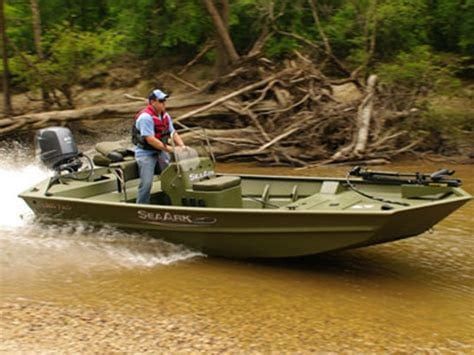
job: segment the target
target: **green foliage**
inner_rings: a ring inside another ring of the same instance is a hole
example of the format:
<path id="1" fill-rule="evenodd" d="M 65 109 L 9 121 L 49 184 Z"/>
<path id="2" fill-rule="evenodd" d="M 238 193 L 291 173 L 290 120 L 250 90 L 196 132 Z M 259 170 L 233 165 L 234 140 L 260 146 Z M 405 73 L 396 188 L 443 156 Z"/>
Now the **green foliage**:
<path id="1" fill-rule="evenodd" d="M 58 23 L 67 22 L 72 26 L 82 31 L 93 31 L 98 27 L 103 28 L 108 26 L 107 20 L 109 14 L 107 0 L 87 0 L 75 1 L 53 0 L 40 0 L 41 14 L 46 29 L 53 27 Z"/>
<path id="2" fill-rule="evenodd" d="M 179 0 L 158 1 L 154 0 L 119 0 L 111 3 L 110 8 L 111 16 L 114 20 L 114 26 L 120 33 L 124 34 L 126 40 L 125 44 L 131 52 L 142 58 L 152 58 L 158 56 L 165 56 L 183 52 L 185 57 L 198 50 L 200 44 L 205 41 L 207 33 L 211 32 L 212 28 L 208 17 L 198 0 L 185 1 Z"/>
<path id="3" fill-rule="evenodd" d="M 57 65 L 63 73 L 76 79 L 82 76 L 90 74 L 87 72 L 96 65 L 104 65 L 122 51 L 121 44 L 124 35 L 117 35 L 114 31 L 106 30 L 94 32 L 80 31 L 65 24 L 64 26 L 59 26 L 51 32 L 45 39 L 47 42 L 45 47 L 50 54 L 48 61 Z"/>
<path id="4" fill-rule="evenodd" d="M 90 66 L 101 62 L 100 58 L 110 56 L 110 52 L 118 53 L 113 43 L 120 43 L 124 52 L 155 62 L 161 62 L 170 57 L 177 58 L 183 63 L 194 57 L 207 41 L 215 38 L 215 30 L 209 15 L 200 0 L 87 0 L 75 1 L 53 0 L 39 0 L 44 41 L 49 60 L 41 65 L 59 66 L 59 73 L 66 75 L 65 81 L 70 81 L 71 73 L 64 69 L 68 60 L 71 67 L 77 67 L 79 62 L 85 61 L 89 65 L 79 64 L 79 74 L 83 76 Z M 370 63 L 393 61 L 393 66 L 385 65 L 390 77 L 396 82 L 395 70 L 407 70 L 407 74 L 399 74 L 401 82 L 412 82 L 431 76 L 425 72 L 434 70 L 432 65 L 428 64 L 428 69 L 416 68 L 416 56 L 431 63 L 432 54 L 423 54 L 422 47 L 429 46 L 439 52 L 449 52 L 464 56 L 474 54 L 474 0 L 317 0 L 317 6 L 322 27 L 329 40 L 334 54 L 351 69 L 369 60 L 369 46 L 372 33 L 376 32 L 375 51 Z M 230 33 L 237 51 L 243 55 L 249 50 L 264 28 L 271 6 L 276 20 L 272 28 L 301 36 L 323 47 L 322 38 L 315 24 L 308 0 L 230 0 Z M 35 54 L 30 4 L 27 0 L 9 0 L 5 7 L 8 33 L 11 42 L 25 54 Z M 282 58 L 292 54 L 295 49 L 311 51 L 307 44 L 290 36 L 274 33 L 266 43 L 265 50 L 269 57 Z M 15 70 L 17 80 L 31 81 L 22 70 Z M 71 36 L 71 43 L 75 43 L 75 50 L 68 42 L 67 36 Z M 15 68 L 20 66 L 17 53 Z M 66 30 L 59 36 L 58 28 Z M 63 23 L 68 23 L 71 29 Z"/>
<path id="5" fill-rule="evenodd" d="M 377 48 L 379 56 L 386 58 L 392 56 L 400 51 L 408 51 L 416 46 L 428 43 L 428 36 L 430 15 L 428 9 L 428 1 L 424 0 L 387 0 L 380 4 L 377 9 Z"/>
<path id="6" fill-rule="evenodd" d="M 158 18 L 159 26 L 160 27 L 167 30 L 162 32 L 163 36 L 161 43 L 162 46 L 168 48 L 172 48 L 180 44 L 197 45 L 199 41 L 205 38 L 205 31 L 210 30 L 211 29 L 209 21 L 201 6 L 197 2 L 187 1 L 181 2 L 168 2 L 164 9 L 164 14 Z"/>
<path id="7" fill-rule="evenodd" d="M 460 86 L 459 80 L 454 77 L 455 66 L 447 62 L 442 56 L 434 54 L 429 46 L 419 46 L 408 52 L 401 52 L 391 63 L 381 64 L 377 67 L 377 72 L 380 77 L 382 82 L 400 91 L 407 90 L 413 93 L 427 92 L 430 90 L 436 90 L 440 92 L 451 92 Z"/>
<path id="8" fill-rule="evenodd" d="M 461 20 L 458 22 L 459 30 L 459 41 L 458 39 L 459 46 L 464 53 L 470 55 L 474 55 L 474 0 L 468 0 L 463 8 L 463 12 L 461 16 Z"/>
<path id="9" fill-rule="evenodd" d="M 397 109 L 404 110 L 415 106 L 421 109 L 418 117 L 406 121 L 402 124 L 402 128 L 409 132 L 411 138 L 416 140 L 423 136 L 423 141 L 417 149 L 428 150 L 434 147 L 440 147 L 436 153 L 445 154 L 452 154 L 457 153 L 461 145 L 473 136 L 474 128 L 473 111 L 466 108 L 473 102 L 469 98 L 461 99 L 460 91 L 461 83 L 454 75 L 457 68 L 457 61 L 449 56 L 434 54 L 429 46 L 419 46 L 408 52 L 402 52 L 391 62 L 378 65 L 377 72 L 380 78 L 384 94 L 390 97 L 390 101 Z M 461 101 L 462 103 L 454 107 L 453 102 Z"/>
<path id="10" fill-rule="evenodd" d="M 250 0 L 238 0 L 230 2 L 230 14 L 229 23 L 230 31 L 232 34 L 232 38 L 237 51 L 241 53 L 247 52 L 257 38 L 262 29 L 262 26 L 265 20 L 262 16 L 263 10 L 263 6 L 260 1 Z"/>
<path id="11" fill-rule="evenodd" d="M 291 2 L 282 0 L 283 1 L 275 1 L 275 13 L 282 13 L 283 15 L 279 17 L 276 22 L 276 26 L 279 30 L 298 35 L 308 39 L 310 41 L 314 41 L 317 35 L 317 33 L 307 0 L 295 0 Z M 276 34 L 267 41 L 265 48 L 266 54 L 271 57 L 282 58 L 292 54 L 295 49 L 303 49 L 308 46 L 297 39 L 284 35 Z M 261 29 L 255 29 L 255 33 L 259 33 Z"/>
<path id="12" fill-rule="evenodd" d="M 266 46 L 266 52 L 270 57 L 279 58 L 283 57 L 294 50 L 300 48 L 301 44 L 295 40 L 290 38 L 281 36 L 282 37 L 274 37 L 269 40 Z"/>
<path id="13" fill-rule="evenodd" d="M 333 47 L 334 52 L 340 57 L 344 57 L 356 66 L 366 61 L 367 57 L 370 38 L 373 32 L 376 31 L 376 40 L 375 57 L 379 59 L 386 59 L 392 57 L 401 51 L 407 51 L 416 46 L 428 43 L 429 18 L 428 4 L 427 0 L 385 0 L 381 1 L 366 0 L 362 1 L 344 1 L 337 7 L 326 6 L 328 15 L 323 20 L 324 29 Z"/>
<path id="14" fill-rule="evenodd" d="M 420 136 L 424 137 L 423 144 L 419 149 L 426 150 L 435 147 L 438 149 L 435 153 L 451 155 L 459 153 L 463 146 L 472 146 L 472 140 L 474 137 L 474 129 L 473 110 L 466 110 L 465 105 L 471 103 L 469 101 L 460 103 L 464 106 L 457 106 L 444 101 L 444 108 L 434 104 L 428 104 L 428 106 L 419 119 L 410 121 L 407 125 L 408 130 L 415 139 Z"/>
<path id="15" fill-rule="evenodd" d="M 29 3 L 24 1 L 10 1 L 5 4 L 5 19 L 7 30 L 7 37 L 17 46 L 21 48 L 34 48 L 31 13 L 29 7 Z"/>
<path id="16" fill-rule="evenodd" d="M 111 31 L 100 31 L 94 32 L 80 31 L 76 28 L 70 27 L 67 23 L 50 30 L 47 35 L 43 37 L 43 49 L 47 54 L 45 59 L 41 60 L 35 55 L 23 52 L 11 59 L 11 72 L 30 89 L 37 89 L 41 87 L 50 90 L 56 89 L 60 91 L 68 90 L 82 78 L 86 77 L 100 66 L 104 66 L 123 50 L 121 43 L 124 37 Z"/>
<path id="17" fill-rule="evenodd" d="M 359 28 L 360 24 L 357 20 L 359 13 L 355 2 L 347 2 L 336 10 L 333 15 L 325 19 L 324 24 L 324 29 L 331 42 L 335 54 L 339 56 L 346 57 L 356 50 L 354 43 L 360 45 L 361 39 L 361 29 Z"/>
<path id="18" fill-rule="evenodd" d="M 466 54 L 474 54 L 474 0 L 438 0 L 433 11 L 433 21 L 432 32 L 433 44 L 437 49 L 447 51 L 460 51 Z"/>
<path id="19" fill-rule="evenodd" d="M 153 11 L 152 6 L 155 1 L 149 0 L 139 0 L 135 1 L 125 0 L 119 0 L 110 3 L 110 13 L 117 31 L 125 35 L 125 46 L 138 56 L 143 54 L 145 55 L 149 55 L 149 49 L 152 44 L 151 37 Z"/>

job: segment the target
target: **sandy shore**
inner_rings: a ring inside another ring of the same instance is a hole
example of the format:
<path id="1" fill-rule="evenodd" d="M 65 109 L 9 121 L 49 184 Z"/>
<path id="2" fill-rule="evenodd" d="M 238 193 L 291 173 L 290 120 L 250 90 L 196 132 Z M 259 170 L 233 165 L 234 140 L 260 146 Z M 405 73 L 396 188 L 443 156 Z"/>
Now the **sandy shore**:
<path id="1" fill-rule="evenodd" d="M 28 301 L 23 301 L 18 303 L 11 303 L 5 302 L 0 305 L 1 316 L 0 329 L 0 352 L 55 352 L 80 353 L 115 352 L 135 353 L 146 352 L 196 352 L 215 353 L 230 352 L 238 347 L 230 338 L 208 333 L 209 324 L 203 319 L 191 319 L 187 317 L 165 318 L 146 318 L 123 314 L 114 311 L 74 306 L 66 306 L 48 303 L 39 303 Z"/>
<path id="2" fill-rule="evenodd" d="M 471 353 L 473 347 L 454 341 L 444 344 L 429 342 L 421 346 L 411 339 L 398 339 L 397 344 L 388 344 L 391 340 L 378 334 L 350 337 L 341 340 L 341 334 L 326 333 L 324 329 L 315 329 L 311 337 L 305 341 L 297 335 L 290 344 L 284 338 L 270 332 L 269 339 L 261 339 L 256 332 L 253 341 L 241 341 L 239 334 L 247 328 L 246 324 L 240 329 L 225 330 L 209 320 L 198 315 L 156 318 L 157 311 L 153 310 L 149 316 L 125 314 L 113 309 L 98 309 L 88 306 L 71 306 L 22 300 L 18 302 L 5 302 L 0 305 L 1 320 L 0 325 L 0 353 L 79 353 L 84 354 L 95 353 L 150 353 L 157 354 L 184 353 L 225 354 L 292 353 L 296 354 L 309 353 L 412 353 L 416 352 L 429 353 Z M 250 318 L 250 323 L 258 327 Z"/>

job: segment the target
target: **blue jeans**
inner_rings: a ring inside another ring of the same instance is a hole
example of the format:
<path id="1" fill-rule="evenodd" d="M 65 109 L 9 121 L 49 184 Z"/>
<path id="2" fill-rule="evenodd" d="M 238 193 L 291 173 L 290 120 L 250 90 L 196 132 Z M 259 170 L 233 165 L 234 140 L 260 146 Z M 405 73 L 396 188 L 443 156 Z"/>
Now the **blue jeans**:
<path id="1" fill-rule="evenodd" d="M 168 153 L 162 151 L 157 154 L 141 156 L 135 157 L 138 165 L 140 180 L 136 202 L 140 204 L 150 204 L 150 194 L 152 187 L 155 171 L 156 165 L 158 162 L 161 172 L 168 166 L 170 161 L 170 157 Z"/>

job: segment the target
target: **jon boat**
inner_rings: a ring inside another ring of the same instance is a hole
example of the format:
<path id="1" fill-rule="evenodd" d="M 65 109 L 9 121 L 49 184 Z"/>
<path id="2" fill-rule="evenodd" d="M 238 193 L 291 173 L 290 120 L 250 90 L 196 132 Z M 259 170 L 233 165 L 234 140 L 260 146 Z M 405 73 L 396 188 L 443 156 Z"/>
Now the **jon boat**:
<path id="1" fill-rule="evenodd" d="M 65 128 L 54 127 L 38 131 L 37 144 L 42 161 L 56 172 L 55 176 L 24 191 L 20 196 L 36 214 L 66 220 L 80 220 L 99 225 L 106 224 L 125 230 L 143 232 L 151 236 L 199 250 L 209 255 L 244 258 L 253 257 L 291 257 L 366 246 L 393 241 L 418 235 L 426 231 L 472 198 L 469 194 L 460 188 L 461 182 L 450 177 L 452 172 L 445 169 L 429 175 L 417 173 L 409 174 L 370 171 L 359 167 L 353 168 L 346 178 L 337 178 L 218 174 L 214 170 L 214 160 L 212 154 L 190 148 L 181 152 L 177 149 L 170 165 L 154 179 L 151 204 L 135 204 L 139 181 L 136 161 L 130 151 L 114 143 L 100 143 L 96 146 L 97 154 L 88 168 L 82 167 L 85 157 L 90 163 L 90 158 L 78 152 L 70 131 Z"/>

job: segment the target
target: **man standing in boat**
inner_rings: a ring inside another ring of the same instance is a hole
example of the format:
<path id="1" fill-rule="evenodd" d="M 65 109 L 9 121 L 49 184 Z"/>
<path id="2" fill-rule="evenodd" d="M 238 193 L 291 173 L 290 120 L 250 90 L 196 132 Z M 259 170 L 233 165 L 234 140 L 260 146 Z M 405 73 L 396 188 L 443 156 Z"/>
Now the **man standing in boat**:
<path id="1" fill-rule="evenodd" d="M 146 204 L 150 203 L 150 193 L 157 163 L 161 171 L 167 167 L 170 161 L 169 153 L 173 152 L 173 147 L 169 143 L 169 138 L 173 139 L 176 147 L 185 147 L 181 138 L 174 128 L 171 117 L 166 111 L 165 103 L 168 96 L 162 91 L 157 89 L 152 91 L 148 97 L 148 105 L 136 114 L 132 130 L 132 141 L 136 146 L 135 155 L 139 170 L 140 181 L 137 198 L 136 202 Z"/>

